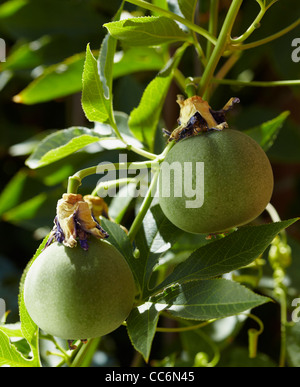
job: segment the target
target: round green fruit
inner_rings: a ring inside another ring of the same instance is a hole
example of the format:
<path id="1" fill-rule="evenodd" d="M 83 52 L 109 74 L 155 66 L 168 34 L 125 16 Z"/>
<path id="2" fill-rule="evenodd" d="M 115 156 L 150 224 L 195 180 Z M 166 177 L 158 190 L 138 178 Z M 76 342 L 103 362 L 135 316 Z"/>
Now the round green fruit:
<path id="1" fill-rule="evenodd" d="M 74 248 L 70 248 L 56 242 L 47 247 L 37 258 L 29 269 L 25 279 L 24 288 L 24 301 L 29 314 L 34 322 L 43 330 L 51 335 L 70 340 L 85 339 L 103 336 L 118 328 L 127 317 L 132 309 L 135 293 L 135 285 L 132 273 L 125 259 L 114 246 L 104 240 L 90 239 L 89 248 L 86 252 L 78 246 Z"/>
<path id="2" fill-rule="evenodd" d="M 159 178 L 159 202 L 163 212 L 170 221 L 179 228 L 187 232 L 203 234 L 224 232 L 232 228 L 243 225 L 253 220 L 261 214 L 270 200 L 273 189 L 273 175 L 270 163 L 265 153 L 255 140 L 237 130 L 226 129 L 222 131 L 213 131 L 202 133 L 197 136 L 184 139 L 175 144 L 167 155 L 163 163 Z"/>

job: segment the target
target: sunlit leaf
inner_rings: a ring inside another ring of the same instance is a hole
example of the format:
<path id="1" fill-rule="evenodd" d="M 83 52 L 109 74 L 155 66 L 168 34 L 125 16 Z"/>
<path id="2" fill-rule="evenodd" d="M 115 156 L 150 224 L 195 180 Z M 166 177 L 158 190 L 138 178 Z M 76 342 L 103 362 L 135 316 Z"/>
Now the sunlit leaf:
<path id="1" fill-rule="evenodd" d="M 38 77 L 33 81 L 23 90 L 13 98 L 15 102 L 31 105 L 32 104 L 44 102 L 63 97 L 80 91 L 82 87 L 82 81 L 81 76 L 83 69 L 85 54 L 77 54 L 56 65 L 53 65 L 48 68 Z"/>
<path id="2" fill-rule="evenodd" d="M 163 106 L 164 101 L 170 85 L 173 78 L 174 72 L 177 67 L 186 47 L 184 47 L 179 48 L 174 56 L 152 81 L 150 82 L 145 90 L 141 100 L 139 106 L 131 112 L 129 120 L 129 126 L 134 135 L 148 146 L 151 151 L 153 149 L 155 138 L 155 134 Z"/>
<path id="3" fill-rule="evenodd" d="M 152 299 L 158 309 L 163 308 L 175 316 L 187 319 L 198 320 L 206 320 L 234 315 L 246 310 L 251 309 L 266 302 L 271 301 L 267 298 L 256 294 L 245 287 L 235 282 L 223 279 L 211 279 L 213 280 L 192 281 L 182 284 L 177 284 L 167 289 L 161 294 Z"/>
<path id="4" fill-rule="evenodd" d="M 290 113 L 291 112 L 285 111 L 277 117 L 258 126 L 244 131 L 248 135 L 258 142 L 266 152 L 273 144 L 276 139 L 279 132 Z"/>
<path id="5" fill-rule="evenodd" d="M 32 155 L 26 160 L 26 165 L 33 169 L 42 167 L 61 159 L 79 150 L 92 143 L 99 141 L 103 137 L 91 129 L 80 127 L 74 127 L 68 129 L 56 131 L 45 138 L 36 148 Z"/>
<path id="6" fill-rule="evenodd" d="M 189 39 L 189 35 L 182 30 L 180 28 L 172 19 L 161 16 L 154 16 L 152 17 L 142 17 L 127 19 L 116 22 L 106 23 L 104 25 L 112 36 L 132 46 L 152 46 L 161 45 L 165 43 L 176 41 L 186 41 Z"/>
<path id="7" fill-rule="evenodd" d="M 159 316 L 159 312 L 156 308 L 154 304 L 150 302 L 145 303 L 133 309 L 127 320 L 127 328 L 128 334 L 132 344 L 137 351 L 141 353 L 146 361 L 148 361 L 156 328 Z"/>
<path id="8" fill-rule="evenodd" d="M 297 219 L 285 220 L 287 221 L 278 222 L 257 226 L 248 226 L 242 227 L 238 230 L 230 234 L 226 237 L 205 245 L 194 251 L 186 261 L 178 265 L 165 281 L 158 287 L 163 288 L 169 284 L 178 282 L 182 283 L 188 281 L 198 279 L 206 279 L 215 277 L 232 271 L 247 265 L 256 259 L 267 248 L 278 233 L 298 220 Z"/>

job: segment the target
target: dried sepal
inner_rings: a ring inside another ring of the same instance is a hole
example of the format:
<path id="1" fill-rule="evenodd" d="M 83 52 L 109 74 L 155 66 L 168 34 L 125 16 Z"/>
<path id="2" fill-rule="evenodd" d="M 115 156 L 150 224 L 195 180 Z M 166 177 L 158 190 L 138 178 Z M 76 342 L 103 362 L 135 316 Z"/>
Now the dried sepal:
<path id="1" fill-rule="evenodd" d="M 226 112 L 232 109 L 233 105 L 239 102 L 239 98 L 231 98 L 221 110 L 217 111 L 212 110 L 207 101 L 203 100 L 200 96 L 194 96 L 187 99 L 180 95 L 177 98 L 177 102 L 180 107 L 180 113 L 178 121 L 179 126 L 172 132 L 169 138 L 169 142 L 173 140 L 178 141 L 184 138 L 197 135 L 200 132 L 205 132 L 211 130 L 222 130 L 228 127 L 225 117 Z M 164 134 L 168 134 L 166 130 Z"/>
<path id="2" fill-rule="evenodd" d="M 63 198 L 58 201 L 56 211 L 56 216 L 54 220 L 54 226 L 50 234 L 46 247 L 55 240 L 63 244 L 68 247 L 72 248 L 76 246 L 79 240 L 80 245 L 84 250 L 88 250 L 88 237 L 91 235 L 99 239 L 103 239 L 108 237 L 107 232 L 102 228 L 93 215 L 88 202 L 84 201 L 82 195 L 78 194 L 63 194 Z"/>
<path id="3" fill-rule="evenodd" d="M 104 199 L 97 196 L 89 195 L 85 195 L 83 198 L 84 201 L 88 203 L 90 209 L 94 217 L 97 219 L 101 216 L 102 216 L 108 219 L 109 218 L 108 213 L 108 207 Z"/>

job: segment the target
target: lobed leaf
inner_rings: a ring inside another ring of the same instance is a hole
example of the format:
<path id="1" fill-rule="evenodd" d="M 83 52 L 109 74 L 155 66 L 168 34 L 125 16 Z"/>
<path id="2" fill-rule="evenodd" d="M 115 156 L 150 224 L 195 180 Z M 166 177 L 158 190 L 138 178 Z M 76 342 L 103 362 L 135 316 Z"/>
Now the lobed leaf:
<path id="1" fill-rule="evenodd" d="M 175 267 L 174 271 L 156 288 L 160 289 L 177 282 L 183 283 L 191 280 L 208 279 L 233 271 L 249 264 L 262 254 L 279 232 L 294 223 L 297 219 L 289 220 L 256 226 L 245 226 L 223 238 L 211 243 L 205 245 L 193 252 L 187 260 Z"/>
<path id="2" fill-rule="evenodd" d="M 270 301 L 270 299 L 256 294 L 247 288 L 235 282 L 223 279 L 213 279 L 209 280 L 192 281 L 182 284 L 177 284 L 167 289 L 160 295 L 156 296 L 154 300 L 151 299 L 159 310 L 162 308 L 169 311 L 174 316 L 187 319 L 198 320 L 206 320 L 225 317 L 235 315 L 249 309 Z"/>
<path id="3" fill-rule="evenodd" d="M 104 25 L 112 36 L 131 46 L 155 46 L 176 41 L 185 41 L 189 40 L 189 35 L 182 30 L 174 20 L 163 16 L 149 16 L 145 17 L 140 17 L 127 19 L 115 22 L 106 23 Z"/>

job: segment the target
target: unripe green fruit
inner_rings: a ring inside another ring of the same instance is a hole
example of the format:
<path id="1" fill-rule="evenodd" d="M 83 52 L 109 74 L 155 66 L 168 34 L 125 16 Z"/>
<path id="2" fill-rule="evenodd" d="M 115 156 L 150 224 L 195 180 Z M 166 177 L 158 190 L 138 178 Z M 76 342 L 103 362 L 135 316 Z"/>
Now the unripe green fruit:
<path id="1" fill-rule="evenodd" d="M 220 131 L 213 131 L 202 133 L 197 136 L 184 139 L 175 144 L 166 157 L 163 163 L 168 163 L 164 173 L 164 164 L 159 179 L 159 203 L 165 215 L 173 224 L 187 232 L 203 234 L 210 233 L 221 233 L 234 227 L 243 225 L 251 221 L 261 214 L 270 200 L 273 189 L 273 175 L 270 163 L 265 153 L 257 143 L 247 135 L 239 131 L 228 129 Z M 184 191 L 189 181 L 192 188 L 197 190 L 198 196 L 201 189 L 203 201 L 197 200 L 199 203 L 198 207 L 193 203 L 196 208 L 187 208 L 196 197 L 188 197 Z M 196 162 L 204 162 L 204 175 L 196 177 Z M 175 173 L 170 173 L 170 183 L 167 178 L 169 167 L 173 164 Z M 182 172 L 182 194 L 180 194 L 178 176 Z M 169 197 L 164 197 L 166 185 L 170 186 Z"/>
<path id="2" fill-rule="evenodd" d="M 103 336 L 118 328 L 128 316 L 132 308 L 135 294 L 135 286 L 133 276 L 129 267 L 124 258 L 114 246 L 104 240 L 90 239 L 89 248 L 86 252 L 78 246 L 74 248 L 66 247 L 56 242 L 52 244 L 43 251 L 33 263 L 26 276 L 24 287 L 24 301 L 29 314 L 35 323 L 43 330 L 51 335 L 71 340 L 84 339 Z"/>

